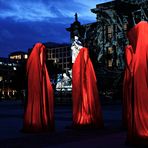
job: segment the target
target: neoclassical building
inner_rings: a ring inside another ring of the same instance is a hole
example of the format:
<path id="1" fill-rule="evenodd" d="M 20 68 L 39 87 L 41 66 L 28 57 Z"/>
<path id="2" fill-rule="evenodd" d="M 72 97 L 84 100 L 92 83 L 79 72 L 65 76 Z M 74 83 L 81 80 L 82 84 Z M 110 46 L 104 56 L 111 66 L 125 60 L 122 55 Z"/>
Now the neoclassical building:
<path id="1" fill-rule="evenodd" d="M 76 36 L 76 34 L 81 37 L 85 43 L 86 41 L 90 51 L 90 52 L 94 65 L 97 60 L 97 64 L 101 63 L 101 65 L 103 65 L 108 68 L 114 68 L 121 69 L 121 71 L 124 67 L 124 48 L 127 43 L 128 45 L 128 41 L 126 36 L 127 30 L 127 26 L 129 10 L 134 12 L 133 13 L 133 18 L 139 17 L 142 19 L 146 19 L 148 2 L 147 0 L 114 0 L 109 2 L 96 5 L 96 8 L 91 9 L 91 12 L 95 14 L 96 16 L 96 22 L 88 24 L 81 25 L 79 21 L 76 13 L 75 18 L 75 22 L 71 24 L 70 28 L 67 28 L 67 31 L 70 31 L 71 35 L 70 34 L 71 38 L 72 41 L 75 34 Z"/>

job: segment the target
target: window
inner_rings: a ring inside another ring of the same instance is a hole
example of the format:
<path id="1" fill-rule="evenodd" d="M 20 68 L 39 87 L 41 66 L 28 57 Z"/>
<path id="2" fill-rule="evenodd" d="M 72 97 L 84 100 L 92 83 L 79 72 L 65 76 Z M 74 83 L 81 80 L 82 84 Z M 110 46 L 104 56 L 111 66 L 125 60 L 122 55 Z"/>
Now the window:
<path id="1" fill-rule="evenodd" d="M 0 76 L 0 82 L 4 79 L 2 78 L 4 77 Z"/>
<path id="2" fill-rule="evenodd" d="M 28 55 L 26 53 L 24 56 L 24 59 L 27 59 L 28 57 Z"/>

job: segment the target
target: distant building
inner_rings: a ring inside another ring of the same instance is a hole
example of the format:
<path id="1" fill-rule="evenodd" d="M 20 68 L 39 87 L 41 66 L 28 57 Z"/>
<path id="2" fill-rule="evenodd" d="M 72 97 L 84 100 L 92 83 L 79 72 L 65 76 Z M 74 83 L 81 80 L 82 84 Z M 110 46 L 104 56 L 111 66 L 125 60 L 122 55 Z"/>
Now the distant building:
<path id="1" fill-rule="evenodd" d="M 6 98 L 4 99 L 13 98 L 18 91 L 24 89 L 24 84 L 26 80 L 25 79 L 26 72 L 25 71 L 26 66 L 26 61 L 28 57 L 27 53 L 19 51 L 20 52 L 16 52 L 10 53 L 9 58 L 0 58 L 0 98 Z"/>
<path id="2" fill-rule="evenodd" d="M 45 44 L 47 52 L 47 62 L 51 64 L 53 64 L 54 68 L 56 68 L 60 73 L 64 73 L 65 71 L 67 74 L 68 70 L 72 69 L 71 68 L 71 65 L 72 61 L 71 52 L 70 45 L 68 44 L 58 44 L 54 45 L 54 46 L 50 44 L 51 45 Z"/>
<path id="3" fill-rule="evenodd" d="M 13 52 L 9 54 L 9 59 L 20 60 L 24 60 L 28 59 L 28 53 L 20 51 L 16 51 L 18 52 Z"/>

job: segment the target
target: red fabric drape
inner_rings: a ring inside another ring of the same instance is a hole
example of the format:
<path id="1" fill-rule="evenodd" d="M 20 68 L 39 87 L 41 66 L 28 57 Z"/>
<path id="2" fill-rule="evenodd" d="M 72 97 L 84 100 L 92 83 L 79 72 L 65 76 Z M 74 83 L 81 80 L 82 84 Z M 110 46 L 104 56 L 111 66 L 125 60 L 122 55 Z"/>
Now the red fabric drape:
<path id="1" fill-rule="evenodd" d="M 24 125 L 23 130 L 27 132 L 36 132 L 53 130 L 54 128 L 54 115 L 53 90 L 51 85 L 50 80 L 46 66 L 45 59 L 46 61 L 45 46 L 40 43 L 37 43 L 34 47 L 31 53 L 27 62 L 27 66 L 28 84 L 28 100 L 26 109 L 24 117 Z"/>
<path id="2" fill-rule="evenodd" d="M 123 125 L 126 129 L 128 125 L 128 120 L 131 113 L 131 106 L 132 90 L 133 74 L 132 67 L 133 67 L 132 63 L 133 65 L 134 55 L 133 50 L 131 45 L 128 45 L 125 49 L 125 69 L 124 73 L 123 88 Z"/>
<path id="3" fill-rule="evenodd" d="M 87 48 L 81 48 L 79 53 L 73 65 L 72 72 L 72 88 L 73 108 L 73 123 L 75 126 L 88 125 L 93 125 L 100 128 L 103 127 L 103 121 L 101 108 L 100 104 L 99 95 L 97 87 L 97 83 L 95 73 L 93 67 L 93 66 L 89 57 L 88 50 Z"/>
<path id="4" fill-rule="evenodd" d="M 128 33 L 128 37 L 129 39 L 134 52 L 134 59 L 132 63 L 133 79 L 133 83 L 132 88 L 133 92 L 133 96 L 131 99 L 131 105 L 132 109 L 131 113 L 129 117 L 128 128 L 128 139 L 132 141 L 139 141 L 134 139 L 141 139 L 148 140 L 148 23 L 144 21 L 142 21 L 139 23 L 131 29 Z"/>

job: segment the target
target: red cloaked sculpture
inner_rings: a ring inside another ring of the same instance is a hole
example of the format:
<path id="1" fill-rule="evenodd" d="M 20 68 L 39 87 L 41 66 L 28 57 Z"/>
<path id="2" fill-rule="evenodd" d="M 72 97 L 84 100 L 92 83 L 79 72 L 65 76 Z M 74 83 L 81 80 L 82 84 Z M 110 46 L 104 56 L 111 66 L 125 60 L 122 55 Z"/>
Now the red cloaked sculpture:
<path id="1" fill-rule="evenodd" d="M 72 88 L 73 108 L 73 125 L 77 127 L 80 127 L 86 125 L 86 126 L 89 125 L 92 127 L 102 128 L 103 126 L 103 121 L 101 108 L 100 104 L 99 95 L 97 87 L 97 82 L 93 66 L 88 53 L 88 49 L 83 47 L 84 48 L 81 48 L 79 53 L 77 57 L 76 58 L 74 65 L 73 63 L 72 74 Z"/>
<path id="2" fill-rule="evenodd" d="M 27 105 L 24 116 L 24 124 L 23 131 L 26 132 L 33 132 L 52 131 L 54 128 L 54 110 L 53 91 L 52 86 L 50 82 L 50 80 L 46 66 L 46 54 L 45 47 L 43 44 L 39 43 L 37 43 L 34 47 L 31 53 L 27 62 L 27 66 L 28 86 L 28 100 Z"/>
<path id="3" fill-rule="evenodd" d="M 133 67 L 132 63 L 133 65 L 134 55 L 133 50 L 131 45 L 127 45 L 125 49 L 125 68 L 124 73 L 123 88 L 123 108 L 122 106 L 123 110 L 123 127 L 127 128 L 128 124 L 128 119 L 130 119 L 129 117 L 131 113 L 131 105 L 132 91 L 133 75 L 133 70 L 132 72 Z"/>
<path id="4" fill-rule="evenodd" d="M 148 23 L 145 21 L 141 21 L 132 28 L 128 33 L 128 37 L 132 47 L 134 54 L 132 62 L 132 69 L 131 67 L 133 74 L 132 92 L 131 103 L 131 112 L 128 118 L 128 140 L 133 143 L 137 142 L 141 142 L 143 140 L 148 142 Z"/>

